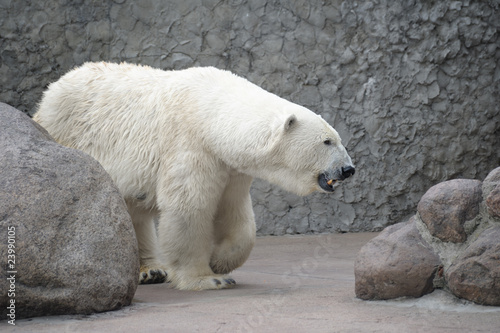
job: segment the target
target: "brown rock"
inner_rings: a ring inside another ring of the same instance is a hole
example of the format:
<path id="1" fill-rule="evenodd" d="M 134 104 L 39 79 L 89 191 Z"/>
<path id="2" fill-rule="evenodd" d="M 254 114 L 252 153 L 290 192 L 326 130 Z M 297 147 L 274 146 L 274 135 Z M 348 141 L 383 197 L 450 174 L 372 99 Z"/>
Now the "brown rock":
<path id="1" fill-rule="evenodd" d="M 495 226 L 484 230 L 481 234 L 457 259 L 450 267 L 446 273 L 449 289 L 457 296 L 474 302 L 479 304 L 500 306 L 500 226 Z"/>
<path id="2" fill-rule="evenodd" d="M 440 183 L 430 188 L 421 199 L 418 205 L 417 209 L 423 222 L 424 222 L 432 235 L 444 241 L 449 242 L 462 243 L 467 239 L 467 235 L 464 229 L 464 223 L 474 218 L 479 213 L 479 209 L 482 198 L 482 193 L 481 182 L 477 180 L 456 179 Z"/>
<path id="3" fill-rule="evenodd" d="M 431 248 L 421 236 L 416 226 L 415 217 L 406 223 L 401 223 L 388 227 L 378 236 L 370 241 L 360 250 L 355 263 L 355 292 L 357 297 L 365 300 L 382 299 L 390 299 L 404 296 L 419 297 L 433 291 L 433 277 L 441 261 Z"/>

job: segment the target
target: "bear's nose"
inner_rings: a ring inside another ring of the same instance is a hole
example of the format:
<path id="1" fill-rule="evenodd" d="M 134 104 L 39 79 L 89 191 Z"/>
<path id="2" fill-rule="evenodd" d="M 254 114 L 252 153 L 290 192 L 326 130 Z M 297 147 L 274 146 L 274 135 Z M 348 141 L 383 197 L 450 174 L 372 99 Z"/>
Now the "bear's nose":
<path id="1" fill-rule="evenodd" d="M 348 166 L 346 167 L 342 167 L 342 175 L 344 179 L 349 177 L 355 174 L 355 168 L 352 166 Z"/>

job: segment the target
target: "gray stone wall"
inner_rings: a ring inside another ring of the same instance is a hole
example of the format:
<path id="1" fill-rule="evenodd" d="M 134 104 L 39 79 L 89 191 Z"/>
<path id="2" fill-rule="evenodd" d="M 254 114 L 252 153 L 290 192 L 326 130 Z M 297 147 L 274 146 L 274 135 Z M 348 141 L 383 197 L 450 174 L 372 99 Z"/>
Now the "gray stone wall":
<path id="1" fill-rule="evenodd" d="M 259 234 L 273 234 L 377 230 L 414 214 L 418 201 L 428 188 L 441 181 L 456 178 L 483 179 L 489 171 L 500 164 L 500 4 L 496 1 L 473 1 L 375 0 L 371 1 L 279 0 L 230 0 L 140 1 L 46 0 L 32 1 L 0 0 L 0 100 L 28 113 L 33 113 L 45 87 L 73 67 L 87 61 L 124 61 L 146 64 L 165 69 L 180 69 L 192 66 L 214 66 L 232 71 L 282 97 L 303 105 L 320 114 L 338 130 L 357 168 L 357 173 L 332 195 L 316 194 L 300 199 L 258 179 L 252 190 Z"/>

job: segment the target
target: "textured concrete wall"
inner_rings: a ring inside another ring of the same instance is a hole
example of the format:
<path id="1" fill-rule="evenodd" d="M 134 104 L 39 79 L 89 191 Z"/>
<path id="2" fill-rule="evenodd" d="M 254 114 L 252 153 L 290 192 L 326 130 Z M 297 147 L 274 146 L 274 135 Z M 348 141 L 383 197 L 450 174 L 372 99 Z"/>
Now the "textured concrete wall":
<path id="1" fill-rule="evenodd" d="M 33 112 L 44 88 L 74 66 L 90 60 L 127 61 L 168 69 L 210 65 L 236 72 L 277 95 L 303 105 L 320 114 L 338 130 L 357 167 L 356 175 L 331 195 L 317 194 L 300 198 L 257 180 L 252 189 L 259 234 L 376 230 L 414 214 L 419 199 L 429 187 L 444 180 L 460 177 L 482 179 L 492 169 L 500 164 L 500 9 L 497 1 L 472 1 L 376 0 L 372 1 L 276 0 L 212 0 L 158 1 L 150 0 L 81 1 L 48 0 L 30 1 L 0 0 L 0 100 L 29 113 Z"/>

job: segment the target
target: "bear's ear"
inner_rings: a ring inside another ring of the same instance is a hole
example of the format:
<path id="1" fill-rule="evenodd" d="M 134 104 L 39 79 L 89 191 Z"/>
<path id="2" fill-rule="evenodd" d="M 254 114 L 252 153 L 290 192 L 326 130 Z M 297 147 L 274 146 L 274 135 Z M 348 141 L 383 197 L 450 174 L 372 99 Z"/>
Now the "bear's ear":
<path id="1" fill-rule="evenodd" d="M 266 136 L 263 144 L 270 149 L 275 149 L 273 148 L 281 142 L 284 135 L 296 126 L 297 120 L 296 116 L 293 114 L 281 114 L 274 118 L 274 120 L 270 127 L 269 136 Z"/>
<path id="2" fill-rule="evenodd" d="M 284 124 L 284 128 L 285 132 L 289 131 L 295 124 L 297 120 L 296 116 L 293 114 L 292 114 L 288 116 Z"/>

